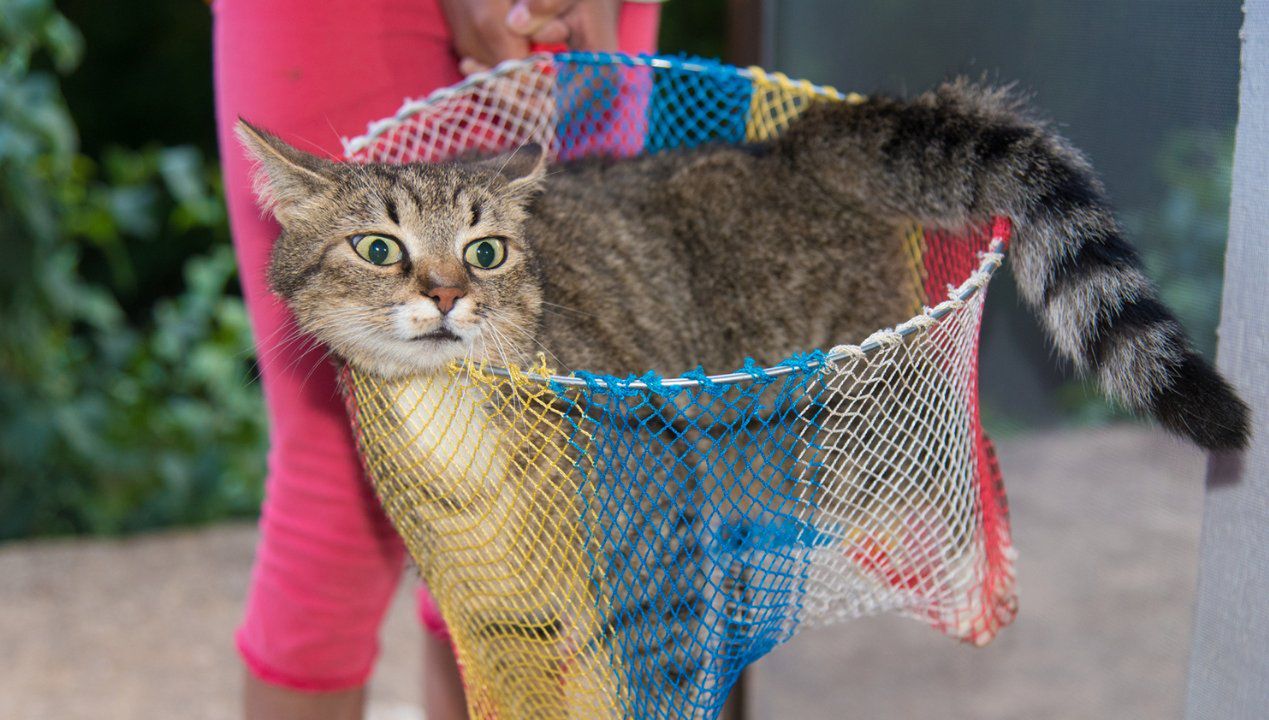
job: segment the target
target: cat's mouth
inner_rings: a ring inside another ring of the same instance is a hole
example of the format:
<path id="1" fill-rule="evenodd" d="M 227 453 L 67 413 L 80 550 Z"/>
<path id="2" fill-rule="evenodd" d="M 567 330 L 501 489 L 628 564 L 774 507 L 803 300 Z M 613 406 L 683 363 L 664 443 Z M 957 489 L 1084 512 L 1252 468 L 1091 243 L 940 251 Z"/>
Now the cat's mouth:
<path id="1" fill-rule="evenodd" d="M 437 342 L 462 341 L 458 336 L 446 327 L 440 327 L 435 330 L 409 338 L 412 341 L 428 341 Z"/>

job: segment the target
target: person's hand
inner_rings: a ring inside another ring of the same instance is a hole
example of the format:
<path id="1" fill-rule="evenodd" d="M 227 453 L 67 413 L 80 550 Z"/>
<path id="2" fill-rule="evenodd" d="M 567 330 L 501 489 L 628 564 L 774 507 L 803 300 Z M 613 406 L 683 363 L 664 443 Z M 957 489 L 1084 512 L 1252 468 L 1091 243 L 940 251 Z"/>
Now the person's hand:
<path id="1" fill-rule="evenodd" d="M 455 50 L 460 60 L 459 69 L 465 76 L 484 70 L 505 60 L 526 57 L 530 51 L 530 38 L 511 31 L 506 22 L 507 17 L 512 8 L 512 0 L 440 0 L 440 4 L 450 29 Z"/>
<path id="2" fill-rule="evenodd" d="M 621 0 L 517 0 L 507 16 L 507 25 L 512 31 L 537 43 L 547 44 L 566 43 L 570 48 L 589 51 L 608 52 L 617 50 L 617 30 Z"/>
<path id="3" fill-rule="evenodd" d="M 493 0 L 441 0 L 441 5 L 451 30 L 455 49 L 460 59 L 459 70 L 466 75 L 485 70 L 504 60 L 528 56 L 532 44 L 553 44 L 566 43 L 570 48 L 593 51 L 613 51 L 617 49 L 617 27 L 621 0 Z"/>

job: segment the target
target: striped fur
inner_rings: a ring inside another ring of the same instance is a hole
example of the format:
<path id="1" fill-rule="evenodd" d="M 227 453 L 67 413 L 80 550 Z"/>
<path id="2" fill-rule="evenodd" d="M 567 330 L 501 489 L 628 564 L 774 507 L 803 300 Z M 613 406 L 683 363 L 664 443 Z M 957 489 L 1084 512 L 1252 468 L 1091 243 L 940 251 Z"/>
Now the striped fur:
<path id="1" fill-rule="evenodd" d="M 1124 240 L 1100 184 L 1083 156 L 1041 122 L 1028 115 L 1012 94 L 961 80 L 907 102 L 878 97 L 856 106 L 823 104 L 807 112 L 777 144 L 776 150 L 805 172 L 818 176 L 833 193 L 935 226 L 957 227 L 998 215 L 1012 218 L 1015 230 L 1010 263 L 1025 301 L 1036 311 L 1055 348 L 1080 371 L 1095 375 L 1105 393 L 1136 413 L 1152 415 L 1167 428 L 1210 450 L 1243 448 L 1248 438 L 1248 409 L 1231 388 L 1194 350 L 1183 329 L 1143 272 L 1137 252 Z"/>

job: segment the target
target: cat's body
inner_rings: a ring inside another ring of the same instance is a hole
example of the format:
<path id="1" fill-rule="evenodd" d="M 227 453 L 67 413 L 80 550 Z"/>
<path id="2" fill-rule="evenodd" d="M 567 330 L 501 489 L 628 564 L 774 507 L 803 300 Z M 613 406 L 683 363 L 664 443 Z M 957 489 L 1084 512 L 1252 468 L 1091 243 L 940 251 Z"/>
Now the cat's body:
<path id="1" fill-rule="evenodd" d="M 900 218 L 875 215 L 853 200 L 831 197 L 816 180 L 770 147 L 714 147 L 676 154 L 567 165 L 548 177 L 549 189 L 536 198 L 524 230 L 538 251 L 544 299 L 568 309 L 548 307 L 541 317 L 540 341 L 564 370 L 580 369 L 620 374 L 650 370 L 673 376 L 701 365 L 710 372 L 731 372 L 751 356 L 762 364 L 774 364 L 796 352 L 859 341 L 877 329 L 891 326 L 912 316 L 912 276 L 904 264 Z"/>
<path id="2" fill-rule="evenodd" d="M 1081 156 L 1002 93 L 958 82 L 916 99 L 815 104 L 772 143 L 740 147 L 711 147 L 633 159 L 586 161 L 545 171 L 531 151 L 481 164 L 343 166 L 306 155 L 243 125 L 241 136 L 262 164 L 261 194 L 283 226 L 270 269 L 271 283 L 307 329 L 359 372 L 395 383 L 432 383 L 447 362 L 464 358 L 524 366 L 541 350 L 559 370 L 680 373 L 700 365 L 711 371 L 733 371 L 747 356 L 771 364 L 797 351 L 855 341 L 912 315 L 913 281 L 897 237 L 911 223 L 956 230 L 1003 215 L 1013 221 L 1011 264 L 1024 298 L 1037 310 L 1058 351 L 1079 369 L 1096 374 L 1107 394 L 1207 448 L 1239 448 L 1247 437 L 1247 407 L 1195 352 L 1121 237 L 1096 180 Z M 576 488 L 560 467 L 514 461 L 526 448 L 500 444 L 486 459 L 469 435 L 514 424 L 469 399 L 451 414 L 483 418 L 465 425 L 467 436 L 425 433 L 428 454 L 473 456 L 505 477 L 483 477 L 488 502 L 450 496 L 428 520 L 430 554 L 462 553 L 465 541 L 446 527 L 475 527 L 489 508 L 545 507 L 561 533 L 580 511 L 565 492 Z M 482 542 L 495 543 L 487 571 L 504 578 L 535 566 L 546 586 L 566 589 L 594 607 L 610 607 L 607 618 L 569 618 L 557 592 L 529 598 L 532 617 L 487 619 L 511 643 L 517 626 L 553 628 L 549 637 L 519 633 L 526 647 L 542 642 L 590 650 L 590 667 L 609 667 L 608 644 L 629 612 L 598 596 L 578 561 L 544 563 L 522 539 L 484 532 Z M 699 514 L 689 513 L 623 542 L 661 547 L 649 586 L 681 586 L 668 604 L 647 609 L 650 617 L 698 616 L 711 601 L 700 594 L 701 576 L 670 577 L 664 570 L 701 555 L 701 547 L 658 534 L 668 527 L 691 539 L 709 531 Z M 417 403 L 398 397 L 379 411 L 401 416 L 388 441 L 419 447 L 421 434 L 407 422 Z M 440 496 L 472 485 L 465 472 L 439 463 L 426 492 Z M 728 492 L 671 469 L 662 484 L 689 486 L 691 500 Z M 699 669 L 683 657 L 663 660 L 684 688 Z M 708 438 L 679 434 L 680 456 L 711 452 Z M 573 685 L 607 693 L 615 682 L 598 669 Z M 635 494 L 602 500 L 632 506 L 672 502 Z M 647 576 L 646 568 L 612 567 L 617 577 Z M 484 630 L 465 641 L 493 648 Z"/>

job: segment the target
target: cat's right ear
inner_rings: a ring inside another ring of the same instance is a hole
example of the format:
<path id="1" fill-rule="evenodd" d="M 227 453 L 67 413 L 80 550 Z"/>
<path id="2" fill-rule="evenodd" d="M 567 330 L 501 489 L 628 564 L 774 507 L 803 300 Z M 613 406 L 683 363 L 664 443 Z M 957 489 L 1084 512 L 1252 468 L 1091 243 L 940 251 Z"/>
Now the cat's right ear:
<path id="1" fill-rule="evenodd" d="M 259 129 L 240 118 L 235 126 L 235 133 L 256 164 L 253 187 L 259 202 L 285 227 L 311 209 L 320 198 L 336 187 L 336 163 L 295 148 L 269 132 Z"/>
<path id="2" fill-rule="evenodd" d="M 541 190 L 543 180 L 546 176 L 549 159 L 546 149 L 537 143 L 527 143 L 511 151 L 475 163 L 477 167 L 492 171 L 506 180 L 505 193 L 526 202 Z"/>

